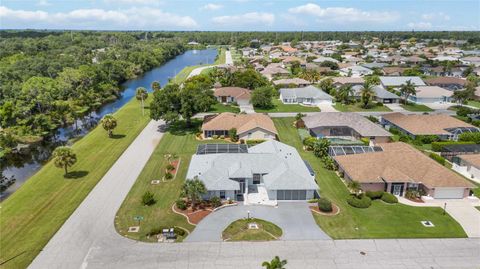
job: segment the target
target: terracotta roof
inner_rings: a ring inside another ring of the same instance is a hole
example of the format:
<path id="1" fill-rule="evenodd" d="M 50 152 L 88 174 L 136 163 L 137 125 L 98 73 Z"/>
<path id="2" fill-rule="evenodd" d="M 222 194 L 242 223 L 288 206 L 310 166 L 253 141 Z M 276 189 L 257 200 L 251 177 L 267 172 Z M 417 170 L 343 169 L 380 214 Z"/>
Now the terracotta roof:
<path id="1" fill-rule="evenodd" d="M 248 89 L 237 87 L 223 87 L 221 88 L 216 88 L 214 92 L 214 96 L 218 97 L 225 96 L 229 96 L 233 97 L 237 99 L 245 99 L 249 100 L 250 98 L 250 92 Z"/>
<path id="2" fill-rule="evenodd" d="M 358 77 L 336 77 L 332 78 L 334 84 L 336 83 L 344 85 L 345 84 L 363 84 L 364 82 L 364 78 Z"/>
<path id="3" fill-rule="evenodd" d="M 369 153 L 339 156 L 334 157 L 339 165 L 352 180 L 362 183 L 399 182 L 413 182 L 420 183 L 430 188 L 441 187 L 459 187 L 472 188 L 475 186 L 449 169 L 439 164 L 435 161 L 409 145 L 398 141 L 397 143 L 377 144 L 383 148 L 383 151 Z"/>
<path id="4" fill-rule="evenodd" d="M 451 134 L 444 129 L 448 128 L 465 127 L 475 127 L 462 121 L 444 114 L 419 115 L 417 114 L 411 115 L 407 115 L 400 113 L 392 113 L 381 116 L 383 119 L 387 120 L 392 123 L 414 135 L 446 135 Z"/>
<path id="5" fill-rule="evenodd" d="M 416 87 L 416 97 L 419 98 L 436 98 L 445 96 L 450 98 L 453 94 L 453 92 L 438 86 L 419 86 L 421 87 Z"/>
<path id="6" fill-rule="evenodd" d="M 469 154 L 465 155 L 458 155 L 456 156 L 460 158 L 464 161 L 467 162 L 471 165 L 475 167 L 480 168 L 480 154 Z"/>
<path id="7" fill-rule="evenodd" d="M 438 77 L 434 78 L 424 79 L 425 82 L 429 85 L 438 85 L 451 84 L 455 84 L 462 85 L 462 86 L 466 84 L 466 80 L 464 79 L 452 77 Z"/>
<path id="8" fill-rule="evenodd" d="M 202 130 L 229 130 L 232 128 L 236 128 L 238 134 L 241 134 L 256 128 L 260 128 L 266 130 L 275 134 L 278 134 L 273 122 L 269 116 L 262 114 L 237 114 L 226 112 L 217 115 L 205 117 L 204 122 L 202 126 Z"/>
<path id="9" fill-rule="evenodd" d="M 312 84 L 308 81 L 300 78 L 290 78 L 288 79 L 282 79 L 273 81 L 273 84 L 276 85 L 287 85 L 291 84 L 298 85 L 303 84 L 308 85 Z"/>
<path id="10" fill-rule="evenodd" d="M 293 48 L 289 46 L 279 46 L 279 48 L 283 50 L 285 52 L 295 52 L 298 50 L 295 48 Z"/>
<path id="11" fill-rule="evenodd" d="M 385 74 L 388 74 L 397 73 L 397 72 L 401 74 L 402 73 L 408 68 L 398 67 L 385 67 L 382 69 Z"/>

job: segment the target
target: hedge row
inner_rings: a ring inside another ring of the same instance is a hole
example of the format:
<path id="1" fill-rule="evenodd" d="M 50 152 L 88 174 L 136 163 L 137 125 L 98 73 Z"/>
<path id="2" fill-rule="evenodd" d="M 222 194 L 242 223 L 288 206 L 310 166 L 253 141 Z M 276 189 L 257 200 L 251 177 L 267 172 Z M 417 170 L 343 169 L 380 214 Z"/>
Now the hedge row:
<path id="1" fill-rule="evenodd" d="M 443 157 L 435 153 L 430 153 L 429 156 L 431 158 L 437 162 L 442 165 L 445 165 L 446 161 Z"/>

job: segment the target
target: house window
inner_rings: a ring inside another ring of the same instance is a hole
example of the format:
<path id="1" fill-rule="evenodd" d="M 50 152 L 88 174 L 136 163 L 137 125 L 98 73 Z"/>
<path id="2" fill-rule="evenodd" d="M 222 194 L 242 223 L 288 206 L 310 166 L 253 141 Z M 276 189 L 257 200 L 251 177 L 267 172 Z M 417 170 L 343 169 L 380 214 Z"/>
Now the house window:
<path id="1" fill-rule="evenodd" d="M 264 137 L 265 138 L 269 138 L 269 134 L 266 134 L 265 132 Z"/>
<path id="2" fill-rule="evenodd" d="M 226 193 L 225 195 L 225 191 L 220 191 L 220 197 L 221 199 L 225 199 Z"/>
<path id="3" fill-rule="evenodd" d="M 261 178 L 261 174 L 253 174 L 253 184 L 260 184 Z"/>
<path id="4" fill-rule="evenodd" d="M 250 139 L 252 137 L 252 133 L 248 133 L 248 138 Z"/>

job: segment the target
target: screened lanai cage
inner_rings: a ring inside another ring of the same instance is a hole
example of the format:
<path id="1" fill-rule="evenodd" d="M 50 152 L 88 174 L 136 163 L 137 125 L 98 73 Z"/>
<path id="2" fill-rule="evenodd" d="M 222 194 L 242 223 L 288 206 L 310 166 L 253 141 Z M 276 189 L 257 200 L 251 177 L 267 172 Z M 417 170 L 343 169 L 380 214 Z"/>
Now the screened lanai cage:
<path id="1" fill-rule="evenodd" d="M 372 152 L 379 152 L 384 150 L 379 146 L 330 146 L 329 149 L 329 155 L 332 156 L 349 155 L 356 154 L 360 154 Z"/>
<path id="2" fill-rule="evenodd" d="M 473 133 L 480 132 L 480 129 L 476 127 L 457 127 L 453 128 L 448 128 L 444 130 L 448 131 L 451 135 L 451 139 L 455 141 L 457 141 L 459 136 L 464 133 Z"/>
<path id="3" fill-rule="evenodd" d="M 202 145 L 198 145 L 196 154 L 199 155 L 207 154 L 228 153 L 248 153 L 248 148 L 246 144 L 200 144 Z"/>

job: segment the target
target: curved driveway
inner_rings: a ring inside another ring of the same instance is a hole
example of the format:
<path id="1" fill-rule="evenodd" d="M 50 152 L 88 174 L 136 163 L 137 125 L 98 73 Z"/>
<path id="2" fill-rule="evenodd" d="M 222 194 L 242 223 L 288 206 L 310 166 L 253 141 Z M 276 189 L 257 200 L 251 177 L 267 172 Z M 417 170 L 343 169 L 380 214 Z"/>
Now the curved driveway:
<path id="1" fill-rule="evenodd" d="M 250 211 L 250 217 L 263 219 L 271 222 L 277 225 L 283 230 L 283 234 L 279 240 L 312 240 L 331 239 L 317 225 L 311 214 L 307 203 L 301 202 L 286 203 L 279 203 L 279 207 L 263 206 L 259 205 L 247 206 L 242 205 L 227 207 L 219 210 L 210 214 L 199 223 L 191 234 L 186 238 L 186 242 L 199 242 L 222 241 L 221 235 L 223 230 L 233 221 L 247 217 L 247 211 Z"/>

